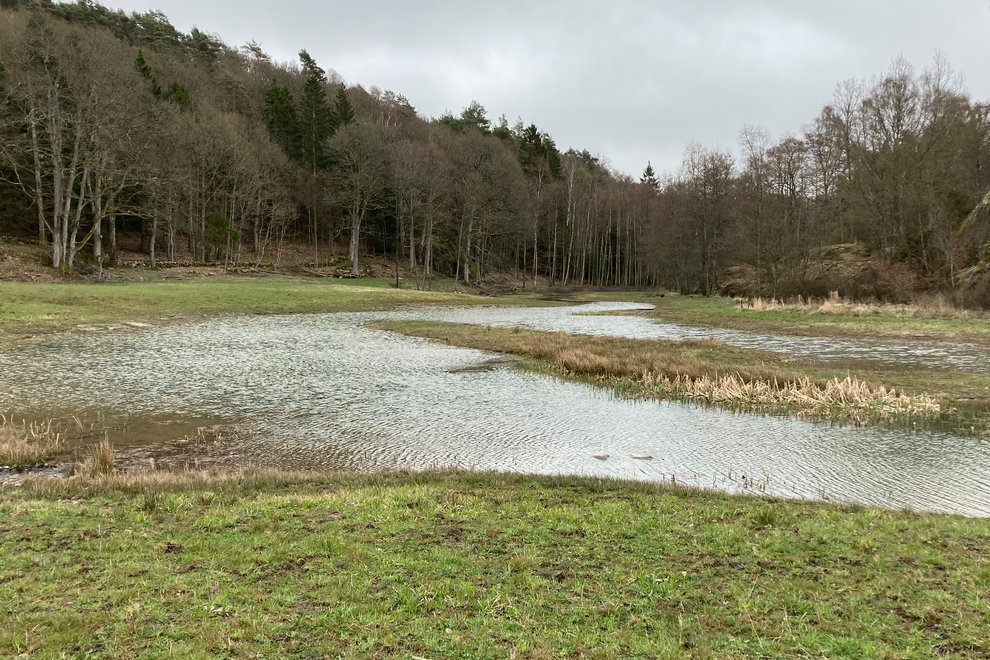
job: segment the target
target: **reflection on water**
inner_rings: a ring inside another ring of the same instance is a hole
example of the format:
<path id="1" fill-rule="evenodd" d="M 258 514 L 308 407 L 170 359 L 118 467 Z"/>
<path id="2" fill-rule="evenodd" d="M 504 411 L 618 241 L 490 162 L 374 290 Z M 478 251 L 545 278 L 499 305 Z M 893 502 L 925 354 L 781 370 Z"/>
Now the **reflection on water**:
<path id="1" fill-rule="evenodd" d="M 677 482 L 737 491 L 744 477 L 767 483 L 766 492 L 787 496 L 821 498 L 990 516 L 990 441 L 942 433 L 835 427 L 767 416 L 730 413 L 683 404 L 617 400 L 605 391 L 513 369 L 510 364 L 489 363 L 493 355 L 365 328 L 361 324 L 380 319 L 421 318 L 636 336 L 656 336 L 658 325 L 637 317 L 574 316 L 574 308 L 408 310 L 397 312 L 230 318 L 151 330 L 93 335 L 59 334 L 7 349 L 0 375 L 0 408 L 51 406 L 126 411 L 131 415 L 239 419 L 252 433 L 230 450 L 240 459 L 288 467 L 457 466 L 545 473 L 566 473 L 660 480 L 676 476 Z M 580 310 L 631 307 L 595 305 Z"/>

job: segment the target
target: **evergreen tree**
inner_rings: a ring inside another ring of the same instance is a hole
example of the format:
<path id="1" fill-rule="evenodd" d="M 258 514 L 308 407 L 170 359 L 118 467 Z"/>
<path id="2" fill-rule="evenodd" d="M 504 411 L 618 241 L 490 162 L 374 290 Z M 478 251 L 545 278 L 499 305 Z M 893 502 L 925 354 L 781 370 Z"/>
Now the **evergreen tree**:
<path id="1" fill-rule="evenodd" d="M 314 175 L 329 166 L 329 156 L 327 141 L 335 131 L 333 110 L 328 101 L 326 91 L 327 80 L 324 70 L 318 66 L 304 49 L 299 55 L 304 69 L 308 74 L 299 106 L 299 143 L 302 160 Z"/>
<path id="2" fill-rule="evenodd" d="M 162 96 L 164 99 L 174 103 L 183 111 L 191 111 L 192 108 L 191 97 L 187 87 L 177 82 L 173 81 L 167 90 Z"/>
<path id="3" fill-rule="evenodd" d="M 155 79 L 152 72 L 143 55 L 143 51 L 139 50 L 135 62 L 135 67 L 141 76 L 151 83 L 152 89 L 152 93 L 155 98 L 160 98 L 162 94 L 162 90 Z"/>
<path id="4" fill-rule="evenodd" d="M 346 91 L 345 87 L 341 85 L 336 95 L 333 112 L 333 119 L 334 129 L 353 123 L 355 120 L 355 114 Z"/>
<path id="5" fill-rule="evenodd" d="M 511 130 L 509 127 L 505 114 L 502 114 L 499 118 L 498 123 L 491 133 L 504 141 L 513 139 L 513 135 Z"/>
<path id="6" fill-rule="evenodd" d="M 476 101 L 472 101 L 467 108 L 462 111 L 460 118 L 462 124 L 465 129 L 474 129 L 486 134 L 490 132 L 490 120 L 486 117 L 487 112 L 483 105 Z"/>
<path id="7" fill-rule="evenodd" d="M 295 103 L 288 87 L 279 85 L 277 81 L 273 78 L 271 85 L 265 94 L 264 118 L 268 129 L 276 143 L 280 145 L 287 155 L 295 160 L 301 160 L 299 141 L 299 118 Z"/>
<path id="8" fill-rule="evenodd" d="M 463 122 L 459 118 L 454 116 L 448 109 L 436 119 L 438 122 L 457 132 L 464 132 Z"/>
<path id="9" fill-rule="evenodd" d="M 649 185 L 655 192 L 659 192 L 660 185 L 658 179 L 656 178 L 654 170 L 650 161 L 649 161 L 640 179 L 640 183 Z"/>

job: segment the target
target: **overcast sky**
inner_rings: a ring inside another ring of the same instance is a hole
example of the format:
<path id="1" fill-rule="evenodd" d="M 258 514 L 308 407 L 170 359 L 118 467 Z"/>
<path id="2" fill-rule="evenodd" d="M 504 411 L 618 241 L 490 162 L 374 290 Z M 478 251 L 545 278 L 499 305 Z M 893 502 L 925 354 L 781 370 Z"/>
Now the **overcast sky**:
<path id="1" fill-rule="evenodd" d="M 474 98 L 486 107 L 492 120 L 505 113 L 512 124 L 518 115 L 552 134 L 561 150 L 574 146 L 605 156 L 616 169 L 638 175 L 650 159 L 659 172 L 676 170 L 688 141 L 736 150 L 740 128 L 760 123 L 774 135 L 799 132 L 831 98 L 838 82 L 851 78 L 865 79 L 884 72 L 899 54 L 923 69 L 940 50 L 963 77 L 972 98 L 990 100 L 990 58 L 986 55 L 990 33 L 990 0 L 611 0 L 501 0 L 491 3 L 448 0 L 364 0 L 360 2 L 323 2 L 315 0 L 106 0 L 106 4 L 130 10 L 162 9 L 183 32 L 194 26 L 218 35 L 233 46 L 255 39 L 277 60 L 292 60 L 300 48 L 306 48 L 324 68 L 336 70 L 348 83 L 391 89 L 405 95 L 423 116 L 437 116 L 447 110 L 458 112 Z"/>

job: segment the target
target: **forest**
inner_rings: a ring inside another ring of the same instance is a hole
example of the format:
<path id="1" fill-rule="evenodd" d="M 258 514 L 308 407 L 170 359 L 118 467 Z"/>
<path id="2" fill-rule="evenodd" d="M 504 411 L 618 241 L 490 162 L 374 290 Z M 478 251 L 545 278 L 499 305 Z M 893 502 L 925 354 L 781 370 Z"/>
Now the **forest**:
<path id="1" fill-rule="evenodd" d="M 948 62 L 939 56 L 921 72 L 901 58 L 872 80 L 842 82 L 831 100 L 798 133 L 776 137 L 757 126 L 741 127 L 738 152 L 688 144 L 679 171 L 659 175 L 648 162 L 639 178 L 623 174 L 583 148 L 560 149 L 546 127 L 489 116 L 482 103 L 471 101 L 460 113 L 424 118 L 400 92 L 350 84 L 302 49 L 296 63 L 277 63 L 255 42 L 235 47 L 198 28 L 183 34 L 161 12 L 127 13 L 88 1 L 0 0 L 0 234 L 39 242 L 62 273 L 86 265 L 101 269 L 118 261 L 118 236 L 137 236 L 152 269 L 182 260 L 200 263 L 278 263 L 287 245 L 302 246 L 314 266 L 345 256 L 357 275 L 367 254 L 395 258 L 425 284 L 438 275 L 473 284 L 500 277 L 547 286 L 662 287 L 680 292 L 781 297 L 840 295 L 903 302 L 938 291 L 969 307 L 990 307 L 990 103 L 972 101 Z"/>

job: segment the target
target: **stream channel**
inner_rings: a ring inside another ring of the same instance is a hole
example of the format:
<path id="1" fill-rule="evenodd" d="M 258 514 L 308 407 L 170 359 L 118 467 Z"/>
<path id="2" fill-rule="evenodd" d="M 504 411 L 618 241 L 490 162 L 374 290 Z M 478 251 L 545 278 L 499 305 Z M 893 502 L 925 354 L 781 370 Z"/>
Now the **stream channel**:
<path id="1" fill-rule="evenodd" d="M 500 356 L 362 327 L 375 320 L 421 319 L 644 338 L 717 338 L 731 344 L 821 359 L 861 359 L 990 373 L 990 358 L 984 348 L 962 344 L 787 337 L 669 324 L 637 316 L 587 314 L 644 308 L 631 303 L 596 303 L 585 305 L 532 308 L 418 308 L 387 312 L 228 317 L 163 327 L 99 333 L 69 332 L 42 336 L 1 349 L 0 410 L 56 410 L 107 411 L 133 418 L 235 421 L 250 432 L 223 450 L 227 461 L 293 468 L 458 467 L 531 473 L 592 475 L 678 483 L 733 492 L 748 492 L 990 517 L 990 439 L 937 431 L 839 426 L 783 417 L 730 412 L 684 403 L 622 400 L 609 391 L 521 370 Z"/>

